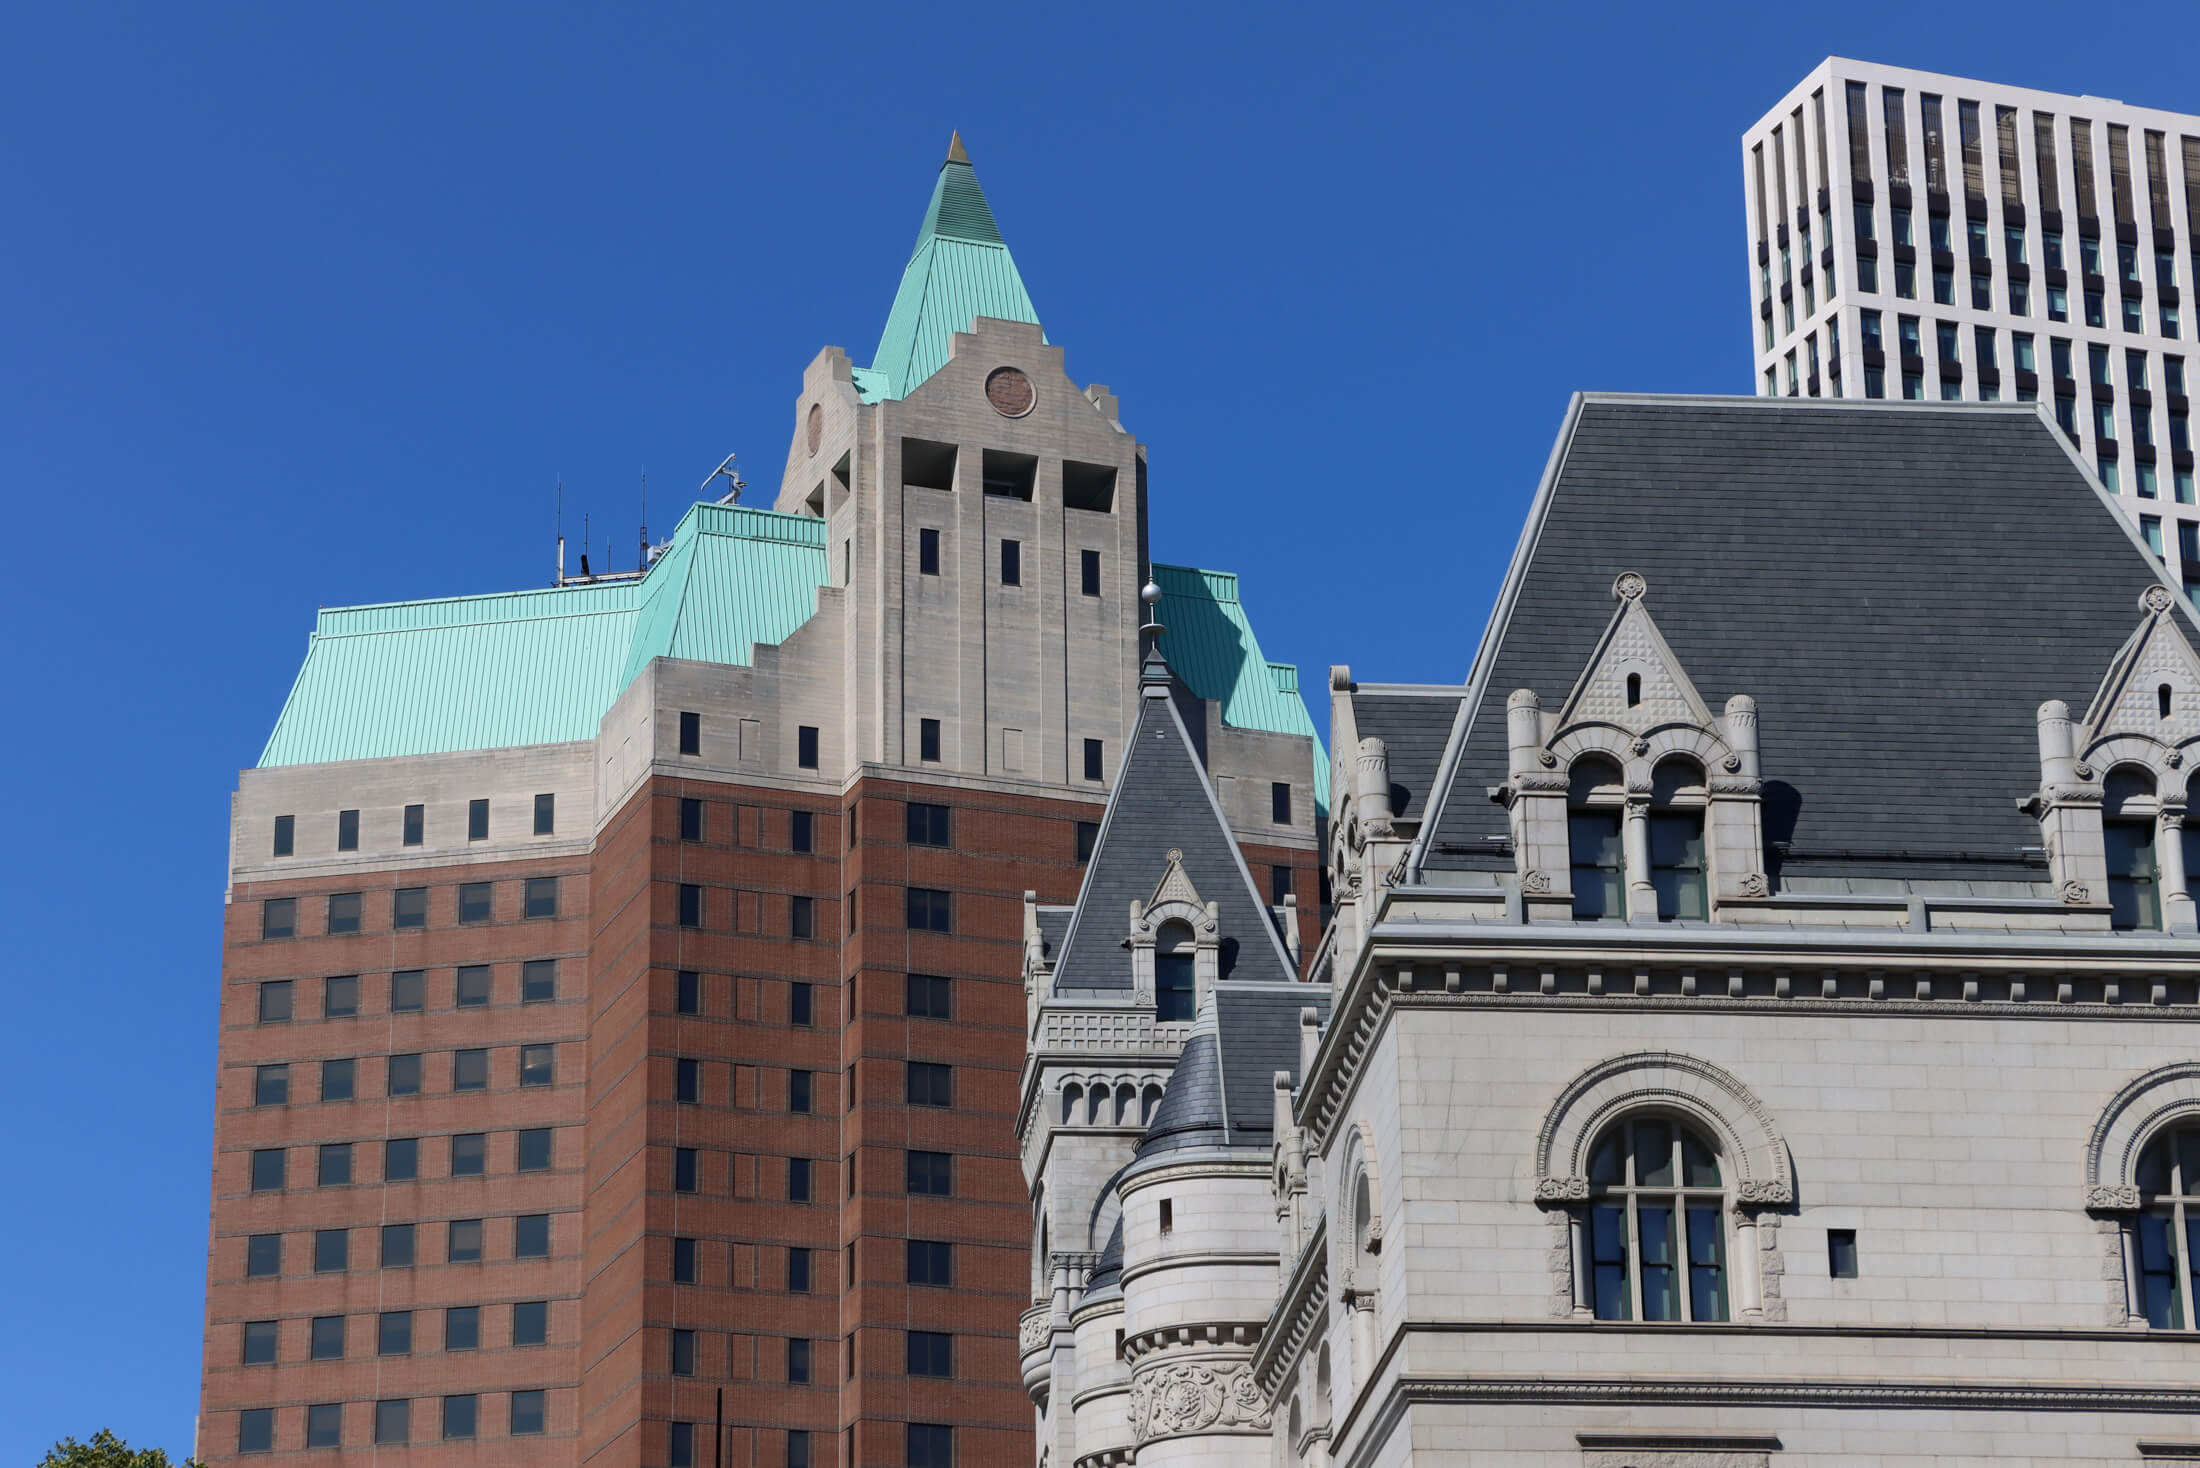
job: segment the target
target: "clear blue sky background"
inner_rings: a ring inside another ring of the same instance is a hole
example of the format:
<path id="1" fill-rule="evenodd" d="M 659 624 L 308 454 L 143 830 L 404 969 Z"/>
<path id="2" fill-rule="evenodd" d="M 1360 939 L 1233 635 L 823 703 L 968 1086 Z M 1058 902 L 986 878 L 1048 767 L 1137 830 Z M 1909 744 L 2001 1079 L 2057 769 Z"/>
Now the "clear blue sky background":
<path id="1" fill-rule="evenodd" d="M 2189 7 L 1999 6 L 1498 7 L 914 6 L 213 6 L 16 3 L 0 25 L 0 542 L 13 586 L 3 666 L 6 1124 L 0 1126 L 0 1468 L 31 1463 L 53 1438 L 110 1424 L 138 1443 L 188 1448 L 196 1402 L 227 795 L 262 747 L 319 605 L 534 586 L 550 572 L 554 478 L 617 566 L 631 565 L 644 463 L 657 531 L 729 449 L 768 502 L 789 437 L 801 368 L 828 342 L 868 362 L 951 128 L 960 127 L 1043 318 L 1078 380 L 1110 382 L 1151 457 L 1154 555 L 1237 570 L 1269 657 L 1400 680 L 1461 677 L 1571 390 L 1748 391 L 1750 307 L 1738 135 L 1828 51 L 2200 112 L 2200 51 Z"/>

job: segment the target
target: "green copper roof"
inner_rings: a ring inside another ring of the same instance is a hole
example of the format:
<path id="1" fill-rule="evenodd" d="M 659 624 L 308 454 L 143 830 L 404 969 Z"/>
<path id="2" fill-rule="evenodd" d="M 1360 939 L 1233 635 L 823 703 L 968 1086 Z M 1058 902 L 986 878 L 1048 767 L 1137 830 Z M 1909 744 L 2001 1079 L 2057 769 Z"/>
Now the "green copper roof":
<path id="1" fill-rule="evenodd" d="M 957 136 L 941 169 L 920 232 L 900 284 L 871 367 L 855 369 L 854 381 L 863 402 L 905 397 L 947 361 L 953 334 L 970 330 L 974 317 L 984 316 L 1037 324 L 1039 318 Z"/>

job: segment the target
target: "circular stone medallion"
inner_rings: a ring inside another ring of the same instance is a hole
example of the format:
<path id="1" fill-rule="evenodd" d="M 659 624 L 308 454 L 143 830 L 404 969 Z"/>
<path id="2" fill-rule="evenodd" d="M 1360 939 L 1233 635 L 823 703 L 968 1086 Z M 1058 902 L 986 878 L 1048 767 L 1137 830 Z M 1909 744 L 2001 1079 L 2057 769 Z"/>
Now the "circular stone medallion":
<path id="1" fill-rule="evenodd" d="M 1031 381 L 1023 372 L 1013 367 L 1002 367 L 994 370 L 986 380 L 985 389 L 988 400 L 996 411 L 1007 417 L 1021 417 L 1030 412 L 1035 402 L 1035 392 Z"/>
<path id="2" fill-rule="evenodd" d="M 813 404 L 808 412 L 806 426 L 808 454 L 814 456 L 820 447 L 823 428 L 823 417 L 821 404 Z"/>

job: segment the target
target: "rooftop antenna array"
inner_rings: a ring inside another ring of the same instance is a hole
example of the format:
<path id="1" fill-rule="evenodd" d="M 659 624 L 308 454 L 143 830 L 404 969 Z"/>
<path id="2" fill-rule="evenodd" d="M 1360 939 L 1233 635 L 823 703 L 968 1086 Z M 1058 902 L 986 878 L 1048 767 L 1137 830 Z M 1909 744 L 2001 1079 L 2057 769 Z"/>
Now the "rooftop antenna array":
<path id="1" fill-rule="evenodd" d="M 729 453 L 703 482 L 698 491 L 698 497 L 710 500 L 716 481 L 722 477 L 728 481 L 728 490 L 715 501 L 727 505 L 738 504 L 741 492 L 746 486 L 734 466 L 737 458 L 737 453 Z"/>
<path id="2" fill-rule="evenodd" d="M 562 526 L 562 476 L 557 479 L 556 493 L 557 513 L 556 562 L 554 586 L 561 587 L 565 584 L 565 572 L 564 563 L 565 541 Z"/>

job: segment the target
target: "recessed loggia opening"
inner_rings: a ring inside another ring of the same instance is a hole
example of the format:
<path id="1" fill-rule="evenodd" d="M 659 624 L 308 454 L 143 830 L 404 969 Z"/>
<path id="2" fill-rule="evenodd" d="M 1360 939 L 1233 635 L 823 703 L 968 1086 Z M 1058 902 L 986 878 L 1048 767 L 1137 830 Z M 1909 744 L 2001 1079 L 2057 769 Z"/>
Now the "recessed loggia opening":
<path id="1" fill-rule="evenodd" d="M 1115 467 L 1089 464 L 1073 461 L 1063 461 L 1063 495 L 1066 508 L 1103 513 L 1112 513 L 1117 473 Z"/>
<path id="2" fill-rule="evenodd" d="M 983 489 L 986 495 L 1006 497 L 1029 501 L 1033 498 L 1038 460 L 1035 456 L 988 449 L 982 452 Z"/>
<path id="3" fill-rule="evenodd" d="M 957 452 L 955 445 L 905 437 L 902 442 L 902 477 L 904 486 L 953 491 Z"/>

